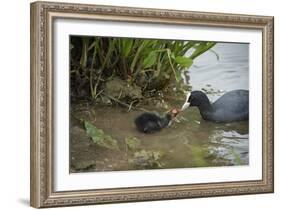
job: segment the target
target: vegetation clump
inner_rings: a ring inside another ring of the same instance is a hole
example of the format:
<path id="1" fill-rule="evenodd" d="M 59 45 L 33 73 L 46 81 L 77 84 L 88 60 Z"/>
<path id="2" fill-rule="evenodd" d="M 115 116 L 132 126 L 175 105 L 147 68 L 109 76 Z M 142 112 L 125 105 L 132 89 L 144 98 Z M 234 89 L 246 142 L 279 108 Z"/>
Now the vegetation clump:
<path id="1" fill-rule="evenodd" d="M 71 98 L 72 101 L 87 100 L 95 102 L 104 102 L 105 97 L 110 101 L 119 102 L 127 104 L 136 103 L 148 97 L 153 97 L 157 96 L 171 84 L 179 88 L 183 84 L 181 75 L 192 65 L 194 59 L 210 49 L 215 45 L 215 42 L 192 41 L 154 40 L 127 38 L 86 37 L 76 36 L 72 36 L 70 42 L 70 54 L 71 60 L 70 64 Z"/>

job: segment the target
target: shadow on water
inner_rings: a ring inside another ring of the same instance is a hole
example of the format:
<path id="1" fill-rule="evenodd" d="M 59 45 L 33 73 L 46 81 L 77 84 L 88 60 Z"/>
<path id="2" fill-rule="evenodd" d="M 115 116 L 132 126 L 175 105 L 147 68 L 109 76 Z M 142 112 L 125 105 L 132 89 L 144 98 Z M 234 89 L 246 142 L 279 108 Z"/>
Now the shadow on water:
<path id="1" fill-rule="evenodd" d="M 204 121 L 201 117 L 198 109 L 192 107 L 177 117 L 177 121 L 174 121 L 170 127 L 164 129 L 160 132 L 150 134 L 144 134 L 137 131 L 134 124 L 134 119 L 142 112 L 138 111 L 129 111 L 121 107 L 99 106 L 92 107 L 90 106 L 81 111 L 74 112 L 75 115 L 84 117 L 98 128 L 111 135 L 118 143 L 120 150 L 118 151 L 110 150 L 98 147 L 92 143 L 91 139 L 87 136 L 84 128 L 78 120 L 71 119 L 70 134 L 70 172 L 85 171 L 102 171 L 165 168 L 208 167 L 217 166 L 248 165 L 249 146 L 248 121 L 232 123 L 216 123 Z M 232 44 L 231 48 L 225 44 L 217 44 L 214 49 L 221 57 L 218 61 L 213 54 L 209 52 L 198 58 L 190 70 L 189 74 L 190 78 L 189 83 L 193 90 L 202 90 L 206 92 L 211 101 L 215 100 L 225 92 L 234 89 L 248 89 L 248 45 L 238 44 Z M 129 137 L 135 137 L 140 141 L 140 145 L 133 150 L 129 150 L 124 140 Z M 183 101 L 174 102 L 175 107 L 180 107 Z"/>

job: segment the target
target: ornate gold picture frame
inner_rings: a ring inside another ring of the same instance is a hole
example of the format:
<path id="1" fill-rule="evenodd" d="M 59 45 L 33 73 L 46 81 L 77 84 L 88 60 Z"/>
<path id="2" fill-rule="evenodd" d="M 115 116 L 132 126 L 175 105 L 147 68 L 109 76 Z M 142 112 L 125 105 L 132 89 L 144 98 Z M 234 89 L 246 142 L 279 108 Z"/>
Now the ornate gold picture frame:
<path id="1" fill-rule="evenodd" d="M 42 2 L 33 2 L 31 6 L 31 132 L 31 153 L 30 157 L 31 169 L 31 207 L 53 207 L 77 205 L 159 200 L 219 196 L 267 193 L 272 193 L 274 189 L 273 156 L 273 141 L 274 131 L 273 125 L 274 121 L 273 116 L 273 87 L 274 49 L 273 30 L 274 26 L 273 17 L 263 16 L 198 12 L 121 7 L 64 3 Z M 57 19 L 97 21 L 111 21 L 118 24 L 123 22 L 149 24 L 160 24 L 166 26 L 218 27 L 224 29 L 246 29 L 260 31 L 262 35 L 262 129 L 261 143 L 262 153 L 261 179 L 255 180 L 228 181 L 186 184 L 186 183 L 163 185 L 135 186 L 126 187 L 89 189 L 57 191 L 53 188 L 57 181 L 55 177 L 54 139 L 56 128 L 55 117 L 57 113 L 54 109 L 55 99 L 54 94 L 55 90 L 54 83 L 54 54 L 54 23 Z"/>

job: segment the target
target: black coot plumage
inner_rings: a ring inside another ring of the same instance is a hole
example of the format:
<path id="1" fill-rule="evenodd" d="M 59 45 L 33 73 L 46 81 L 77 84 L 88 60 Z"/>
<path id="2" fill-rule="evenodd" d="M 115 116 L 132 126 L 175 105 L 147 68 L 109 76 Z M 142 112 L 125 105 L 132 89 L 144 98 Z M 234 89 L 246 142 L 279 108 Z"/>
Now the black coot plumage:
<path id="1" fill-rule="evenodd" d="M 150 112 L 143 113 L 136 118 L 135 120 L 135 124 L 138 130 L 139 131 L 145 133 L 153 133 L 161 130 L 161 129 L 169 126 L 173 118 L 178 114 L 178 110 L 176 109 L 175 109 L 167 113 L 163 116 L 162 116 L 157 113 L 148 113 Z"/>
<path id="2" fill-rule="evenodd" d="M 197 106 L 203 119 L 209 121 L 225 123 L 226 122 L 231 122 L 248 120 L 249 116 L 249 90 L 234 90 L 226 93 L 213 103 L 211 104 L 206 94 L 201 91 L 192 91 L 188 99 L 189 106 Z"/>

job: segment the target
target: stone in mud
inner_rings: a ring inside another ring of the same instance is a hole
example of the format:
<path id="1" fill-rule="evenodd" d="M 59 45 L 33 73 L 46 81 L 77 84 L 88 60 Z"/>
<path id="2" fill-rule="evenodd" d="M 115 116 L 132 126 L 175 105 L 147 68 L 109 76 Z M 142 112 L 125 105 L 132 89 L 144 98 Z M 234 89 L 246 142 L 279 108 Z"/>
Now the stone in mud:
<path id="1" fill-rule="evenodd" d="M 110 96 L 121 99 L 127 97 L 131 98 L 132 99 L 138 99 L 142 98 L 142 92 L 140 87 L 133 85 L 128 84 L 127 81 L 119 79 L 119 78 L 116 77 L 110 81 L 107 82 L 105 88 L 105 93 Z"/>
<path id="2" fill-rule="evenodd" d="M 156 168 L 162 168 L 163 166 L 162 162 L 161 164 L 161 159 L 163 155 L 160 151 L 154 151 L 140 150 L 142 151 L 135 152 L 133 158 L 129 160 L 129 163 L 133 164 L 134 166 L 135 167 L 139 169 Z"/>

